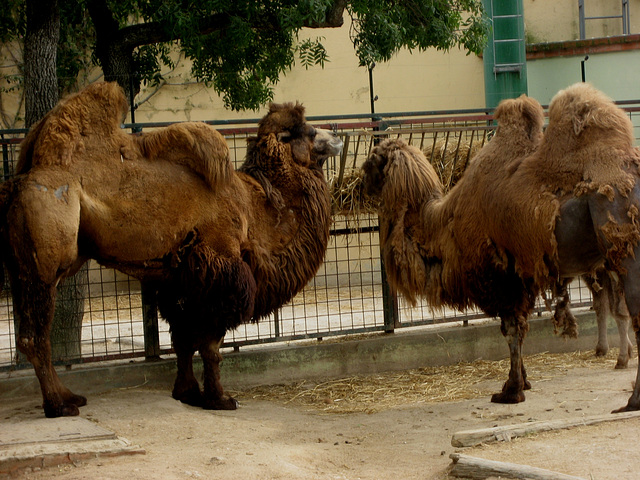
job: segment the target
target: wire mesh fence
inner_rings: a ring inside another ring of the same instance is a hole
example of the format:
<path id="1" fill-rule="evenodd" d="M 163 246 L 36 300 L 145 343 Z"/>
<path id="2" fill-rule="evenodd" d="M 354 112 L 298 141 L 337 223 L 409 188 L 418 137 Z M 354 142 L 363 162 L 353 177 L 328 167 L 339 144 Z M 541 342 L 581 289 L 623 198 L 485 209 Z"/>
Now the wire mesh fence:
<path id="1" fill-rule="evenodd" d="M 446 189 L 453 184 L 475 152 L 489 140 L 494 128 L 491 115 L 478 111 L 380 115 L 375 120 L 356 116 L 330 117 L 308 117 L 311 124 L 335 129 L 344 141 L 344 153 L 325 162 L 326 175 L 333 192 L 333 225 L 324 263 L 315 277 L 294 299 L 269 317 L 256 324 L 246 324 L 227 334 L 224 347 L 236 349 L 248 345 L 379 331 L 441 323 L 465 323 L 485 316 L 480 310 L 471 309 L 462 312 L 450 309 L 434 310 L 425 302 L 412 307 L 389 292 L 381 267 L 377 218 L 374 207 L 366 204 L 358 187 L 360 167 L 369 154 L 377 138 L 384 136 L 400 136 L 421 149 L 442 176 Z M 119 272 L 90 262 L 82 283 L 87 283 L 82 325 L 59 326 L 52 336 L 53 350 L 58 353 L 58 363 L 70 364 L 169 354 L 172 350 L 168 324 L 157 317 L 154 301 L 137 280 Z M 15 347 L 16 323 L 9 289 L 6 284 L 0 299 L 0 372 L 29 365 Z M 246 121 L 241 124 L 219 126 L 230 148 L 232 161 L 238 166 L 244 160 L 247 138 L 255 133 L 256 123 Z M 18 145 L 25 131 L 0 131 L 3 156 L 3 173 L 5 180 L 13 174 L 19 151 Z M 569 287 L 573 306 L 590 305 L 591 295 L 585 285 L 578 280 Z M 76 338 L 79 349 L 71 349 L 58 339 Z M 634 123 L 640 116 L 636 107 L 625 105 Z M 137 124 L 136 129 L 150 130 L 164 125 Z M 546 308 L 539 300 L 538 312 Z"/>

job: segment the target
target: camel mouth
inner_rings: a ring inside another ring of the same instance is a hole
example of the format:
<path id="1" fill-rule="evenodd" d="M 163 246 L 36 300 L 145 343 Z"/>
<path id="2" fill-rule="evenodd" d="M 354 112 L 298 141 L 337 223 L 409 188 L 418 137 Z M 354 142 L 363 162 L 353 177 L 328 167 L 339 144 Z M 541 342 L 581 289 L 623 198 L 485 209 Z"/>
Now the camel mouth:
<path id="1" fill-rule="evenodd" d="M 313 152 L 318 166 L 322 167 L 324 163 L 329 157 L 339 155 L 341 154 L 343 147 L 343 140 L 333 131 L 317 128 L 313 146 Z"/>

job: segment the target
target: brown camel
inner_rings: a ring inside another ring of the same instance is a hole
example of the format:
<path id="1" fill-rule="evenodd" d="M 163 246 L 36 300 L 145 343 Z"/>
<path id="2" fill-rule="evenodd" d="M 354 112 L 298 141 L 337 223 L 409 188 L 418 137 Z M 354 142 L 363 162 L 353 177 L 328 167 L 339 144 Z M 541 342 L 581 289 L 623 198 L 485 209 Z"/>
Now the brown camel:
<path id="1" fill-rule="evenodd" d="M 640 272 L 638 206 L 640 202 L 640 154 L 633 146 L 632 126 L 627 116 L 610 99 L 587 84 L 577 84 L 558 93 L 551 102 L 548 127 L 542 136 L 542 108 L 528 97 L 502 102 L 496 111 L 498 126 L 495 136 L 478 154 L 455 187 L 445 196 L 436 174 L 421 152 L 400 139 L 388 139 L 376 147 L 363 167 L 365 187 L 370 194 L 380 197 L 381 239 L 382 252 L 391 285 L 411 301 L 418 295 L 426 297 L 433 306 L 449 305 L 461 308 L 476 304 L 489 315 L 501 317 L 501 330 L 508 342 L 511 361 L 509 376 L 501 392 L 492 395 L 493 402 L 514 403 L 525 401 L 524 390 L 530 387 L 522 361 L 522 344 L 528 328 L 528 319 L 538 294 L 563 279 L 604 269 L 619 279 L 636 335 L 636 343 L 640 343 Z M 636 385 L 627 405 L 617 411 L 640 410 L 640 380 Z"/>
<path id="2" fill-rule="evenodd" d="M 10 278 L 15 311 L 20 323 L 16 346 L 32 363 L 40 383 L 46 417 L 77 415 L 87 399 L 70 391 L 61 382 L 52 365 L 49 337 L 58 281 L 74 273 L 88 258 L 118 269 L 156 287 L 161 314 L 168 321 L 179 368 L 172 396 L 183 402 L 209 409 L 236 409 L 237 401 L 224 393 L 220 380 L 220 346 L 226 332 L 245 322 L 258 321 L 288 301 L 313 277 L 323 260 L 329 235 L 331 205 L 321 167 L 326 158 L 339 152 L 343 144 L 332 132 L 314 128 L 305 122 L 304 109 L 300 104 L 271 105 L 268 114 L 260 121 L 256 137 L 249 140 L 246 161 L 238 172 L 232 168 L 227 144 L 221 134 L 205 123 L 183 123 L 138 136 L 128 135 L 119 128 L 128 107 L 121 89 L 114 83 L 96 83 L 62 101 L 31 130 L 22 144 L 16 177 L 1 186 L 0 196 L 2 259 Z M 204 366 L 203 391 L 193 373 L 192 357 L 199 350 Z"/>

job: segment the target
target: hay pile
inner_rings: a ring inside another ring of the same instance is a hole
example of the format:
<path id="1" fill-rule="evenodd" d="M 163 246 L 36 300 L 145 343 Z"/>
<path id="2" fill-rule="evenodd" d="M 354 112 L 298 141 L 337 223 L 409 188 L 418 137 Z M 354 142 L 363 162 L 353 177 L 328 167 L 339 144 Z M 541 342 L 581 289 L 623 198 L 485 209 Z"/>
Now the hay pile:
<path id="1" fill-rule="evenodd" d="M 438 141 L 431 147 L 423 149 L 423 152 L 436 171 L 446 193 L 460 179 L 468 164 L 483 146 L 484 140 L 473 142 L 446 138 Z"/>
<path id="2" fill-rule="evenodd" d="M 329 179 L 328 183 L 331 194 L 332 210 L 332 215 L 340 215 L 357 217 L 366 214 L 373 214 L 377 212 L 379 199 L 374 199 L 368 196 L 364 190 L 363 183 L 363 174 L 360 168 L 346 170 L 341 181 L 339 179 L 337 175 Z"/>
<path id="3" fill-rule="evenodd" d="M 443 185 L 446 192 L 460 179 L 469 162 L 483 146 L 485 138 L 476 139 L 475 142 L 458 138 L 446 138 L 435 141 L 431 146 L 425 148 L 423 152 L 430 161 L 437 173 Z M 328 180 L 332 203 L 332 214 L 354 217 L 366 214 L 375 214 L 377 211 L 379 199 L 373 199 L 366 195 L 362 183 L 362 171 L 358 168 L 349 168 L 344 171 L 341 180 L 337 173 Z"/>
<path id="4" fill-rule="evenodd" d="M 501 361 L 479 361 L 448 366 L 428 367 L 406 371 L 354 376 L 319 383 L 303 382 L 286 385 L 259 386 L 242 392 L 233 392 L 238 399 L 260 399 L 304 406 L 332 413 L 371 413 L 404 405 L 426 403 L 449 402 L 488 396 L 500 388 L 509 369 L 509 358 Z M 611 349 L 607 356 L 596 358 L 592 351 L 561 354 L 543 353 L 524 357 L 528 378 L 535 382 L 565 374 L 568 369 L 580 367 L 613 369 L 618 354 L 616 349 Z"/>

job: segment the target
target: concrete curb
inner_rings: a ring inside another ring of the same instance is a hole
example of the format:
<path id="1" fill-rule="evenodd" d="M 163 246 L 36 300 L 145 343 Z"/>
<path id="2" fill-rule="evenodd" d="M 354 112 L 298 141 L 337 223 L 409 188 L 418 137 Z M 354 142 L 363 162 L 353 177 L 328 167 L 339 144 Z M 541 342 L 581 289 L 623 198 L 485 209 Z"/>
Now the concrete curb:
<path id="1" fill-rule="evenodd" d="M 298 381 L 334 378 L 344 376 L 470 362 L 478 359 L 497 360 L 508 357 L 508 350 L 497 320 L 464 327 L 419 328 L 408 331 L 397 330 L 394 334 L 381 334 L 340 341 L 329 340 L 283 346 L 267 345 L 225 354 L 222 370 L 222 382 L 226 389 L 241 389 L 257 385 L 287 383 Z M 142 385 L 171 389 L 176 373 L 175 360 L 171 358 L 153 362 L 135 361 L 126 364 L 90 365 L 74 366 L 72 370 L 58 372 L 66 386 L 80 394 L 91 395 L 117 388 L 129 388 Z M 530 319 L 530 329 L 524 344 L 525 355 L 543 352 L 553 353 L 595 349 L 597 338 L 597 325 L 593 311 L 576 312 L 580 333 L 578 339 L 564 339 L 554 335 L 551 320 L 547 315 Z M 38 383 L 31 369 L 23 371 L 0 374 L 0 398 L 40 395 Z M 613 324 L 609 330 L 611 346 L 618 346 L 617 330 Z M 199 358 L 195 363 L 196 375 L 201 373 Z"/>

